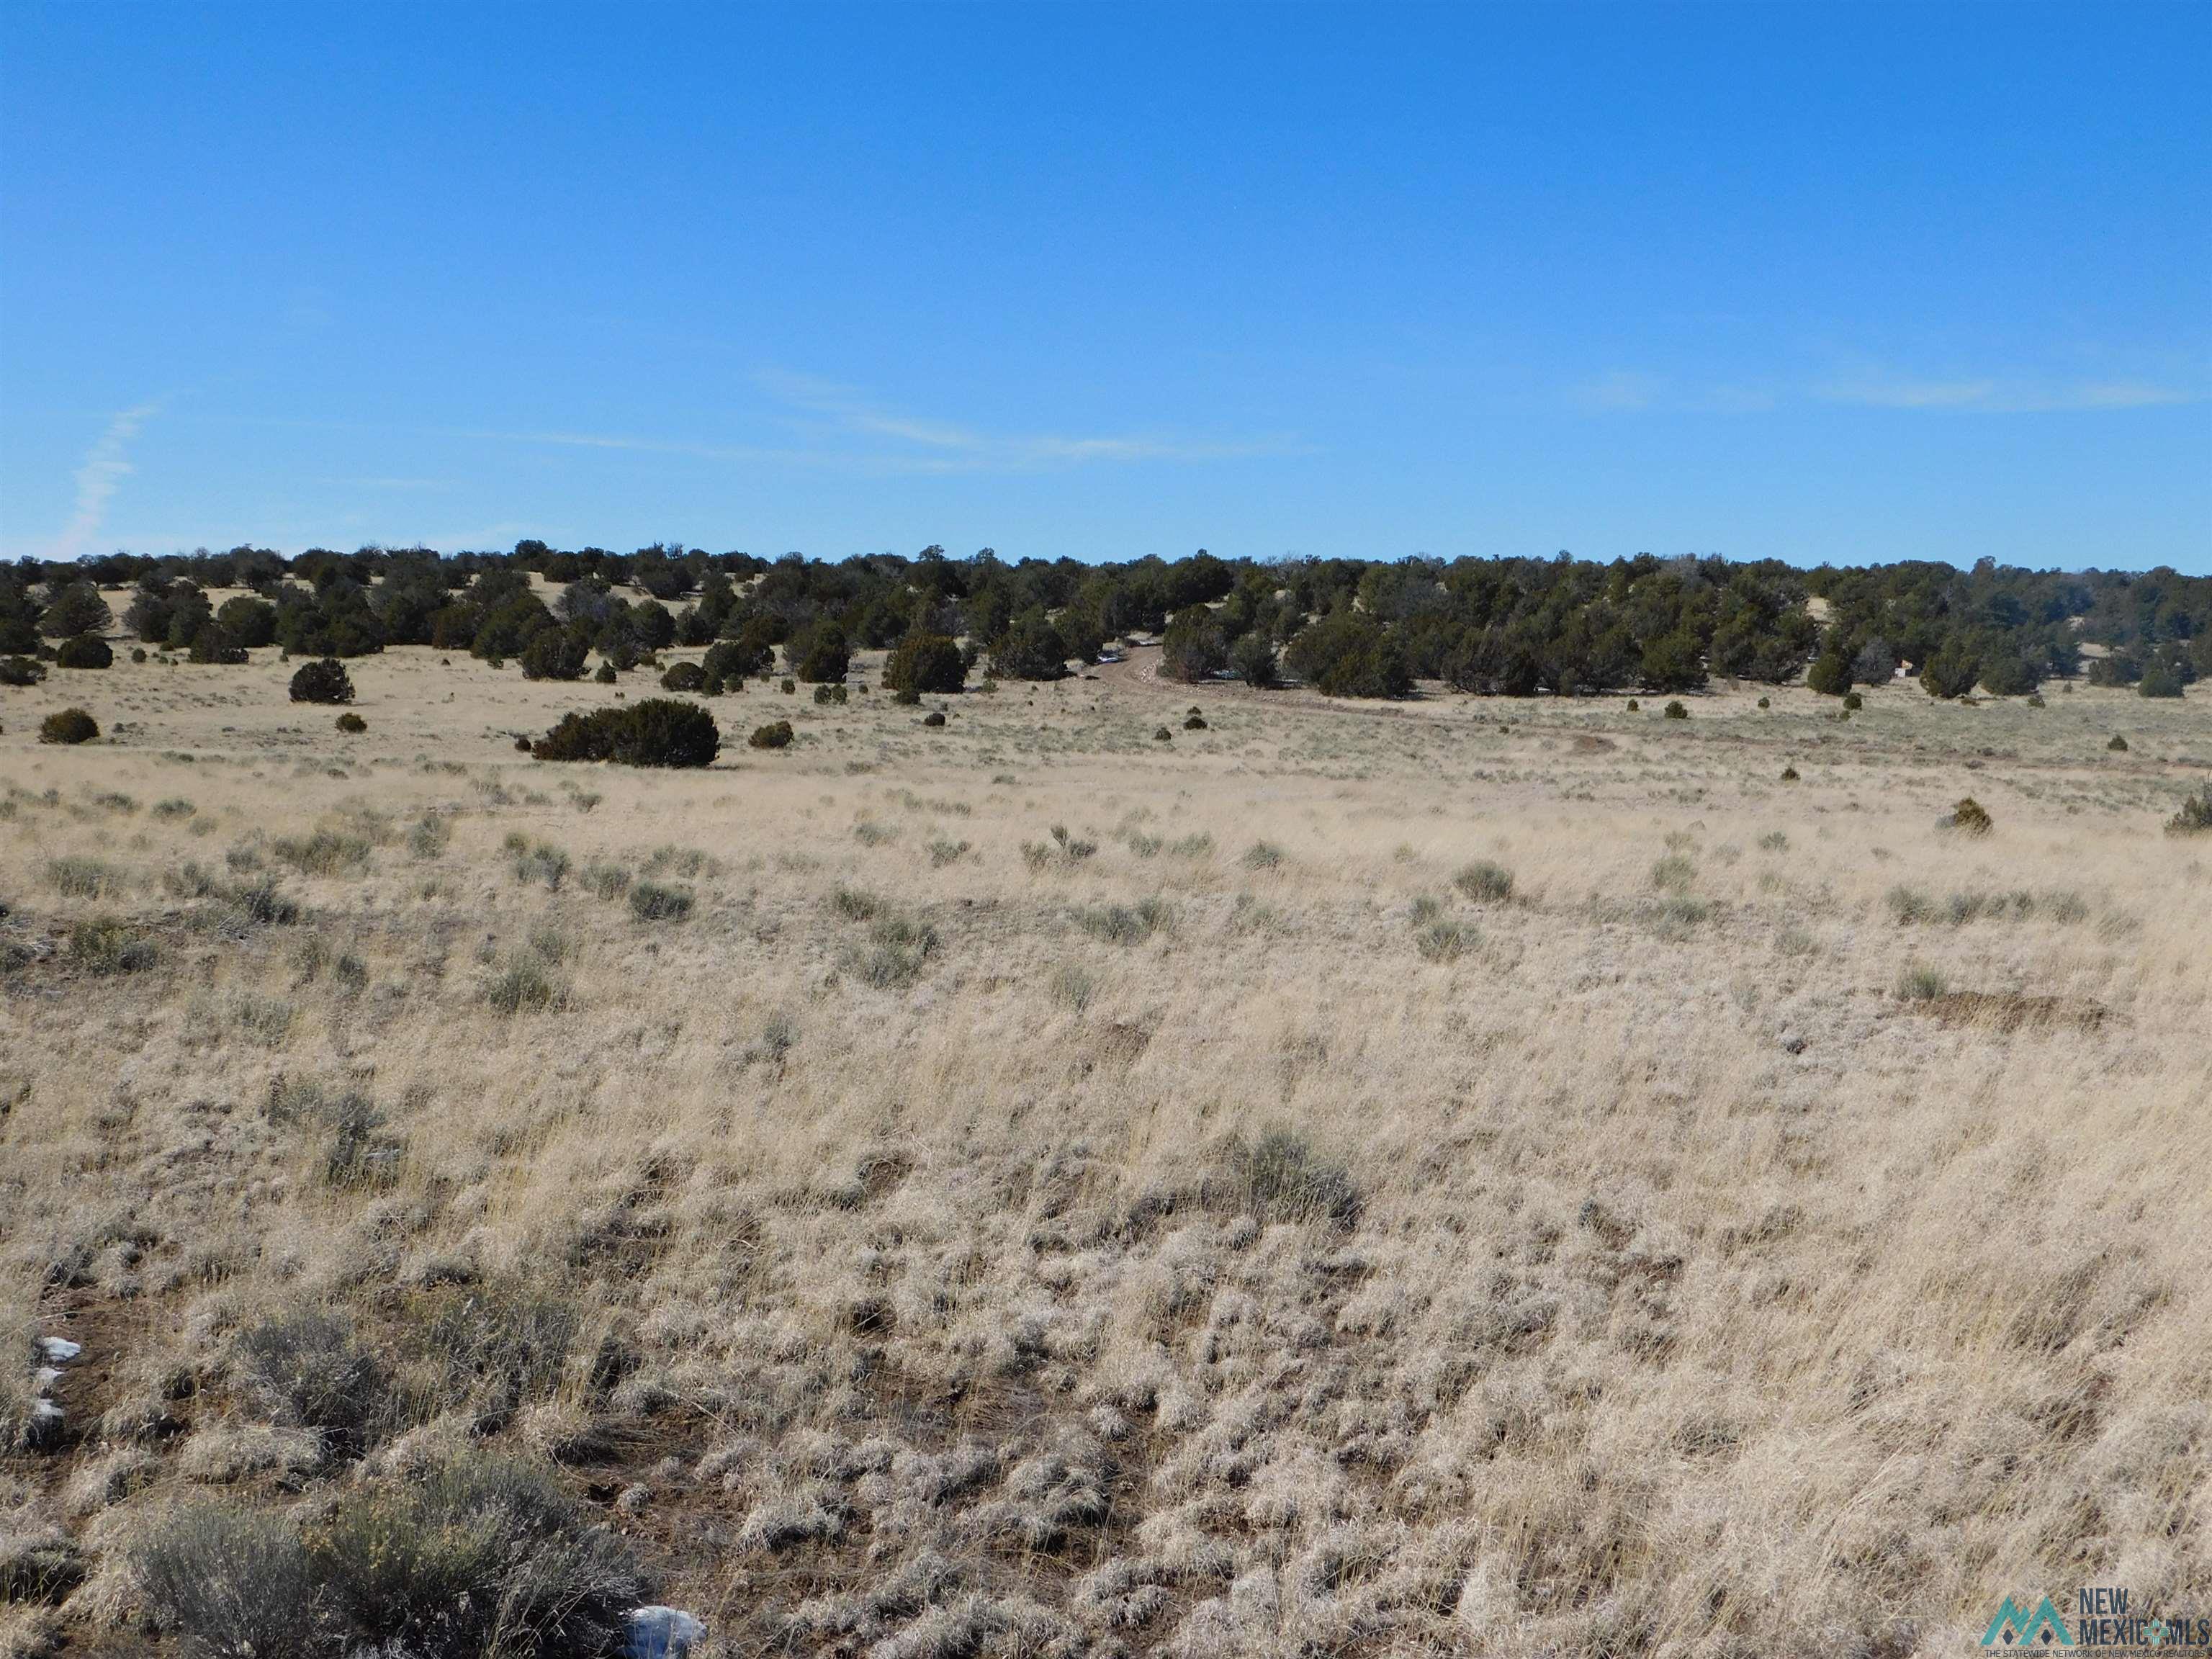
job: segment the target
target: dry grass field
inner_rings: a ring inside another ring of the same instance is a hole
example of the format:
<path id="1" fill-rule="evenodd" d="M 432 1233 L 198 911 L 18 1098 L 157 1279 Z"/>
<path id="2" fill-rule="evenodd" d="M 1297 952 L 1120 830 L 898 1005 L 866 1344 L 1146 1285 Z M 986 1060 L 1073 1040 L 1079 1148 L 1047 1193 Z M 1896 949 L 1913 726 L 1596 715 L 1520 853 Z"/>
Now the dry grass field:
<path id="1" fill-rule="evenodd" d="M 531 1490 L 574 1575 L 705 1619 L 708 1655 L 1899 1655 L 1972 1651 L 2000 1597 L 2110 1583 L 2160 1607 L 2212 1607 L 2212 838 L 2161 833 L 2212 768 L 2212 691 L 2165 703 L 2087 688 L 1966 706 L 1887 687 L 1848 720 L 1803 689 L 1715 690 L 1680 721 L 1603 702 L 1424 697 L 1390 707 L 1160 684 L 1138 659 L 1085 678 L 896 708 L 878 689 L 827 708 L 759 683 L 713 702 L 725 750 L 708 771 L 662 773 L 533 762 L 512 738 L 652 685 L 551 684 L 407 648 L 353 662 L 362 734 L 285 696 L 290 667 L 128 664 L 0 693 L 0 1653 L 187 1654 L 193 1595 L 259 1659 L 340 1651 L 301 1589 L 302 1551 L 444 1564 L 470 1527 L 419 1496 L 492 1471 Z M 40 746 L 39 717 L 75 702 L 100 720 L 97 744 Z M 484 1652 L 562 1652 L 495 1619 Z M 1995 820 L 1978 837 L 1937 823 L 1969 793 Z M 56 1377 L 33 1376 L 41 1337 L 82 1345 Z M 743 740 L 780 716 L 799 734 L 781 753 Z M 426 1623 L 388 1650 L 444 1654 Z"/>

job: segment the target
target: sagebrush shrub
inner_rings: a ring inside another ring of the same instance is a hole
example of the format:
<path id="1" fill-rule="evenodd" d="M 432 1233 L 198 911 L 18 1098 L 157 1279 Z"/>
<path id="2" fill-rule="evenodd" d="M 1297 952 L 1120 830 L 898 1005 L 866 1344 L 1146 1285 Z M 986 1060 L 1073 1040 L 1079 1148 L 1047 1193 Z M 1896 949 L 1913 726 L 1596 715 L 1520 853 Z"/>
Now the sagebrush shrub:
<path id="1" fill-rule="evenodd" d="M 289 681 L 289 694 L 292 702 L 326 704 L 349 704 L 355 697 L 355 688 L 344 664 L 334 658 L 325 658 L 302 664 Z"/>
<path id="2" fill-rule="evenodd" d="M 2127 752 L 2130 747 L 2127 740 L 2122 734 L 2114 733 L 2106 745 L 2108 750 L 2115 752 Z"/>
<path id="3" fill-rule="evenodd" d="M 82 971 L 102 976 L 139 971 L 153 966 L 159 956 L 153 943 L 137 938 L 123 921 L 111 916 L 96 916 L 78 923 L 70 936 L 70 959 Z"/>
<path id="4" fill-rule="evenodd" d="M 645 1599 L 647 1585 L 627 1543 L 581 1516 L 548 1472 L 519 1461 L 469 1453 L 433 1468 L 420 1477 L 376 1482 L 343 1494 L 327 1518 L 304 1538 L 313 1577 L 350 1629 L 375 1650 L 433 1659 L 480 1659 L 481 1656 L 611 1655 L 622 1651 L 626 1613 Z"/>
<path id="5" fill-rule="evenodd" d="M 334 1450 L 356 1455 L 371 1443 L 386 1400 L 387 1381 L 378 1359 L 357 1342 L 350 1320 L 327 1311 L 307 1310 L 266 1318 L 244 1328 L 234 1340 L 233 1350 L 239 1389 L 268 1420 L 281 1425 L 315 1429 Z"/>
<path id="6" fill-rule="evenodd" d="M 779 720 L 757 727 L 748 738 L 749 747 L 763 750 L 779 750 L 790 746 L 794 738 L 793 729 L 789 720 Z"/>
<path id="7" fill-rule="evenodd" d="M 1923 965 L 1909 965 L 1900 972 L 1894 993 L 1900 1000 L 1913 1001 L 1933 1000 L 1944 995 L 1948 988 L 1948 979 L 1940 970 Z"/>
<path id="8" fill-rule="evenodd" d="M 337 1619 L 293 1527 L 276 1515 L 193 1503 L 150 1514 L 129 1553 L 129 1577 L 139 1597 L 161 1623 L 184 1634 L 189 1652 L 224 1659 L 328 1659 L 343 1638 Z"/>
<path id="9" fill-rule="evenodd" d="M 871 927 L 869 945 L 851 960 L 852 970 L 866 983 L 878 989 L 902 988 L 917 981 L 927 963 L 939 953 L 942 943 L 935 929 L 927 923 L 893 915 L 878 916 Z"/>
<path id="10" fill-rule="evenodd" d="M 925 727 L 939 728 L 944 727 L 947 722 L 947 717 L 942 710 L 932 710 L 924 716 L 921 723 Z"/>
<path id="11" fill-rule="evenodd" d="M 1270 1129 L 1249 1146 L 1241 1139 L 1232 1143 L 1223 1160 L 1222 1173 L 1207 1185 L 1264 1225 L 1277 1222 L 1325 1221 L 1346 1231 L 1356 1225 L 1363 1207 L 1361 1197 L 1346 1170 L 1321 1158 L 1302 1136 L 1284 1129 Z"/>
<path id="12" fill-rule="evenodd" d="M 1479 942 L 1479 936 L 1464 923 L 1454 918 L 1440 917 L 1418 923 L 1414 934 L 1417 951 L 1425 960 L 1440 963 L 1454 962 Z"/>
<path id="13" fill-rule="evenodd" d="M 46 679 L 47 671 L 43 664 L 32 658 L 18 655 L 0 659 L 0 685 L 27 687 L 37 684 Z"/>
<path id="14" fill-rule="evenodd" d="M 1662 710 L 1662 714 L 1665 718 L 1672 720 L 1686 720 L 1689 718 L 1689 712 L 1685 705 L 1678 700 L 1670 700 Z"/>
<path id="15" fill-rule="evenodd" d="M 1514 878 L 1510 872 L 1502 866 L 1490 860 L 1476 860 L 1462 867 L 1454 877 L 1454 885 L 1468 899 L 1480 902 L 1501 902 L 1510 898 L 1513 890 Z"/>
<path id="16" fill-rule="evenodd" d="M 690 890 L 641 881 L 629 888 L 629 901 L 633 913 L 642 921 L 680 921 L 690 915 L 696 901 Z"/>
<path id="17" fill-rule="evenodd" d="M 357 714 L 349 711 L 339 715 L 335 721 L 336 730 L 350 735 L 362 733 L 368 729 L 366 720 Z"/>

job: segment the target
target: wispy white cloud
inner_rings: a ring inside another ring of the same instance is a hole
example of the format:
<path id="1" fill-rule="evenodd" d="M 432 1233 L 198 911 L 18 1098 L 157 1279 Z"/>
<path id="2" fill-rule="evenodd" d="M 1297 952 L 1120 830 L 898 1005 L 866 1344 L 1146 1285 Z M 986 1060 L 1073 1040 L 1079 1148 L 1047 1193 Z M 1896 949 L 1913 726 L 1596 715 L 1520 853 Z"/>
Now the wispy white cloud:
<path id="1" fill-rule="evenodd" d="M 1899 410 L 1947 410 L 2002 414 L 2133 410 L 2202 402 L 2206 393 L 2175 385 L 2138 380 L 2053 380 L 2027 377 L 1970 376 L 1929 378 L 1878 371 L 1832 380 L 1815 387 L 1814 395 L 1823 402 Z"/>
<path id="2" fill-rule="evenodd" d="M 1618 368 L 1566 388 L 1567 404 L 1587 413 L 1671 413 L 1753 414 L 1804 402 L 1898 410 L 2004 414 L 2136 410 L 2206 401 L 2208 392 L 2166 381 L 2142 379 L 2067 379 L 1979 374 L 1919 375 L 1884 368 L 1861 366 L 1820 380 L 1792 385 L 1687 384 L 1641 370 Z"/>
<path id="3" fill-rule="evenodd" d="M 1310 447 L 1285 434 L 1245 439 L 1198 438 L 1159 432 L 1091 434 L 988 433 L 958 423 L 915 416 L 886 408 L 852 388 L 814 376 L 771 369 L 755 376 L 762 388 L 787 406 L 817 418 L 833 435 L 885 440 L 896 447 L 874 458 L 901 470 L 938 471 L 1025 471 L 1097 463 L 1165 462 L 1194 463 L 1310 453 Z"/>
<path id="4" fill-rule="evenodd" d="M 448 489 L 454 487 L 456 480 L 415 477 L 322 477 L 311 481 L 319 487 L 375 491 L 412 491 Z"/>
<path id="5" fill-rule="evenodd" d="M 159 411 L 159 401 L 149 401 L 115 415 L 75 472 L 76 495 L 73 513 L 62 532 L 51 545 L 46 556 L 57 561 L 73 560 L 92 551 L 105 521 L 108 504 L 132 470 L 127 450 L 143 422 Z"/>

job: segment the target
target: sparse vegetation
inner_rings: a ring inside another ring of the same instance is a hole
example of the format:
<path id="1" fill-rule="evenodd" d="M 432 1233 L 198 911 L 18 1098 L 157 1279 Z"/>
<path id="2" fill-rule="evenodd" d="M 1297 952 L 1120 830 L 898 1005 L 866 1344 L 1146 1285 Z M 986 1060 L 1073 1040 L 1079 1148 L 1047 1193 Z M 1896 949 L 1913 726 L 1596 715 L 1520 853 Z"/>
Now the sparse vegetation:
<path id="1" fill-rule="evenodd" d="M 809 741 L 732 771 L 535 767 L 505 751 L 572 703 L 629 699 L 495 677 L 457 641 L 374 664 L 374 745 L 284 711 L 299 664 L 122 669 L 112 743 L 34 749 L 35 722 L 67 692 L 15 690 L 0 785 L 0 1634 L 47 1620 L 70 1650 L 257 1656 L 620 1653 L 622 1620 L 646 1601 L 696 1609 L 707 1652 L 1859 1652 L 1972 1647 L 1996 1597 L 2117 1562 L 2163 1606 L 2197 1593 L 2186 1515 L 2141 1499 L 2191 1490 L 2209 904 L 2203 701 L 2078 679 L 2047 711 L 2005 693 L 1968 709 L 1887 678 L 1922 660 L 1882 611 L 1882 685 L 1849 726 L 1797 681 L 1722 670 L 1693 708 L 1699 732 L 1662 735 L 1604 686 L 1498 720 L 1496 704 L 1417 693 L 1384 709 L 1206 690 L 1211 732 L 1194 742 L 1138 645 L 1090 678 L 1016 683 L 957 704 L 959 743 L 885 696 L 786 706 Z M 916 593 L 865 626 L 807 566 L 666 557 L 672 645 L 611 571 L 536 563 L 529 598 L 635 656 L 846 625 L 856 683 L 925 609 Z M 1222 617 L 1237 646 L 1291 640 L 1331 594 L 1425 667 L 1489 561 L 1346 587 L 1302 561 L 1200 593 L 1158 565 L 1163 613 Z M 1043 617 L 1077 660 L 1147 617 L 1127 598 L 1142 577 L 961 566 Z M 1680 684 L 1732 567 L 1678 588 L 1624 561 L 1623 652 Z M 1564 668 L 1540 635 L 1469 647 L 1461 670 L 1516 684 Z M 965 626 L 973 595 L 908 565 L 932 626 Z M 1930 833 L 1971 777 L 2002 836 Z M 1811 653 L 1873 614 L 1837 577 Z M 35 1382 L 33 1337 L 85 1344 L 82 1367 Z"/>

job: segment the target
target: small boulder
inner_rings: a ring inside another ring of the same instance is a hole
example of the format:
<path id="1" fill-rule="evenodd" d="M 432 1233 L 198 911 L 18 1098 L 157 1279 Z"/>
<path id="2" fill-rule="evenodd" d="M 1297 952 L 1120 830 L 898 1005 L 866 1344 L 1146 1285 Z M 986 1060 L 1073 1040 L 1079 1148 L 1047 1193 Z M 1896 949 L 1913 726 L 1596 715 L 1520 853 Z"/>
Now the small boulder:
<path id="1" fill-rule="evenodd" d="M 656 1604 L 635 1609 L 628 1615 L 624 1659 L 681 1659 L 705 1640 L 707 1629 L 703 1622 L 690 1613 Z"/>

